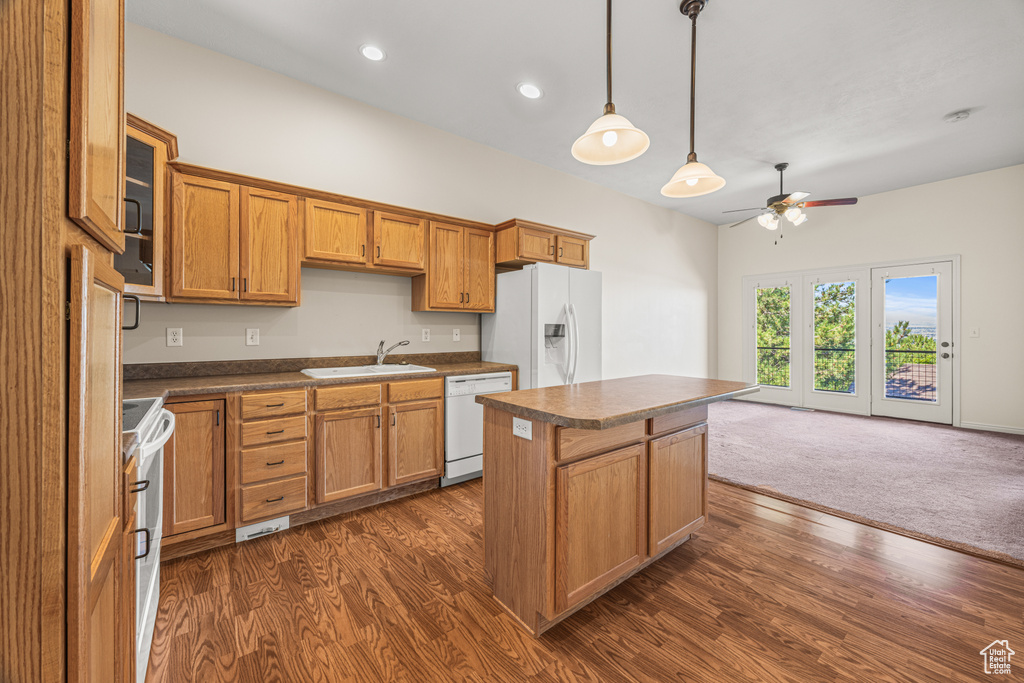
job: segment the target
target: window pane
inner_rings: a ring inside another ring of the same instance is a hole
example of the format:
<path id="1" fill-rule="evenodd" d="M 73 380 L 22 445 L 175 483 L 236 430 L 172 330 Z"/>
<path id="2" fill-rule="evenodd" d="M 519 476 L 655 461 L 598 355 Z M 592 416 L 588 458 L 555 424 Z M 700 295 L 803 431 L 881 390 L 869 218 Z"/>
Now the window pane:
<path id="1" fill-rule="evenodd" d="M 755 323 L 757 348 L 756 366 L 757 370 L 756 382 L 765 386 L 790 387 L 790 288 L 786 287 L 756 288 L 756 319 Z"/>
<path id="2" fill-rule="evenodd" d="M 855 282 L 834 282 L 818 284 L 813 287 L 814 301 L 814 390 L 852 394 L 855 390 L 856 362 L 855 337 Z"/>
<path id="3" fill-rule="evenodd" d="M 885 358 L 885 397 L 930 402 L 937 402 L 936 339 L 938 303 L 937 293 L 938 275 L 886 279 L 884 300 L 886 335 Z"/>

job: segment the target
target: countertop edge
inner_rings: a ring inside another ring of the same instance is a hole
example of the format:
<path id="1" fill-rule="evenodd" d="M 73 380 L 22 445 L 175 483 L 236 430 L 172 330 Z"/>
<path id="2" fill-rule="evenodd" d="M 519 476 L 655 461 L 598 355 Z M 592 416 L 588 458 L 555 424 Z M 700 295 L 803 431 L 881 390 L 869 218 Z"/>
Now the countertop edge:
<path id="1" fill-rule="evenodd" d="M 579 419 L 509 404 L 486 395 L 477 396 L 476 401 L 486 407 L 492 407 L 517 416 L 549 423 L 558 426 L 577 429 L 602 430 L 667 414 L 688 408 L 698 407 L 758 392 L 760 388 L 759 384 L 734 391 L 655 407 L 631 413 L 592 419 Z"/>

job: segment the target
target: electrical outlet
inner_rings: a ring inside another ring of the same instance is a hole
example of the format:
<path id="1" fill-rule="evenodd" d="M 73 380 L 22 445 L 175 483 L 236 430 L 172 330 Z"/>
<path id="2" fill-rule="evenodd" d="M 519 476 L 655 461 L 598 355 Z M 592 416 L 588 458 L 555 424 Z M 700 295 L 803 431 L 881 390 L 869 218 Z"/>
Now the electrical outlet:
<path id="1" fill-rule="evenodd" d="M 259 334 L 260 332 L 258 328 L 246 328 L 246 346 L 258 346 L 260 343 L 260 339 Z"/>
<path id="2" fill-rule="evenodd" d="M 166 346 L 171 347 L 179 347 L 183 346 L 183 328 L 166 328 Z"/>
<path id="3" fill-rule="evenodd" d="M 459 342 L 461 339 L 461 330 L 456 328 L 457 329 L 453 329 L 452 334 L 452 338 L 453 342 Z"/>
<path id="4" fill-rule="evenodd" d="M 979 338 L 980 336 L 980 328 L 976 327 L 970 328 L 968 337 L 973 338 Z"/>
<path id="5" fill-rule="evenodd" d="M 430 331 L 428 328 L 424 328 L 423 330 L 422 328 L 421 340 L 424 342 L 429 342 L 430 340 Z"/>
<path id="6" fill-rule="evenodd" d="M 532 421 L 515 417 L 513 419 L 513 434 L 514 436 L 528 440 L 532 440 Z"/>

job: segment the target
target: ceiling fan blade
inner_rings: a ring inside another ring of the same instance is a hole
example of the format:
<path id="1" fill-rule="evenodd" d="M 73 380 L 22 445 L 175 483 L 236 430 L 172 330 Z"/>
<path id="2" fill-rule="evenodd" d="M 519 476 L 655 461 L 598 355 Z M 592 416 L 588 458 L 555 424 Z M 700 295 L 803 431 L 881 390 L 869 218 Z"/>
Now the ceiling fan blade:
<path id="1" fill-rule="evenodd" d="M 751 208 L 734 210 L 725 211 L 722 213 L 731 213 L 736 212 L 751 211 L 755 210 L 759 211 L 764 209 L 764 207 L 759 207 L 755 208 Z"/>
<path id="2" fill-rule="evenodd" d="M 782 202 L 786 204 L 793 204 L 799 202 L 803 199 L 810 195 L 810 193 L 804 192 L 793 192 L 788 195 Z"/>
<path id="3" fill-rule="evenodd" d="M 755 219 L 758 216 L 753 216 L 751 217 L 743 220 L 733 224 L 729 226 L 730 229 L 747 222 Z"/>
<path id="4" fill-rule="evenodd" d="M 849 205 L 857 204 L 858 200 L 857 198 L 844 198 L 840 199 L 835 199 L 811 201 L 802 203 L 801 206 L 807 208 L 811 207 L 824 206 Z"/>

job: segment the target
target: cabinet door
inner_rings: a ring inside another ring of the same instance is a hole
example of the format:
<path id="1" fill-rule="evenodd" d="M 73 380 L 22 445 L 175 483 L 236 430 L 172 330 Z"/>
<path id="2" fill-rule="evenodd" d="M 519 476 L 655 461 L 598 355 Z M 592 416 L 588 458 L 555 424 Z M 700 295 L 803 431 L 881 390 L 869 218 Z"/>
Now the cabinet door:
<path id="1" fill-rule="evenodd" d="M 123 278 L 89 250 L 77 244 L 71 248 L 69 283 L 68 492 L 67 555 L 68 681 L 113 681 L 120 669 L 123 655 L 117 615 L 122 591 L 132 589 L 122 585 L 123 504 L 121 438 L 121 305 Z"/>
<path id="2" fill-rule="evenodd" d="M 136 667 L 136 621 L 137 617 L 136 602 L 136 553 L 139 535 L 135 533 L 137 520 L 133 514 L 127 518 L 124 532 L 122 536 L 120 561 L 122 565 L 122 573 L 121 584 L 123 588 L 120 592 L 120 604 L 118 608 L 118 630 L 122 643 L 121 680 L 125 683 L 135 681 Z"/>
<path id="3" fill-rule="evenodd" d="M 382 489 L 382 466 L 381 431 L 382 409 L 377 407 L 320 414 L 316 416 L 317 503 L 324 503 Z"/>
<path id="4" fill-rule="evenodd" d="M 464 309 L 479 311 L 494 311 L 495 266 L 494 245 L 494 232 L 483 230 L 464 228 L 464 264 L 463 281 L 466 292 Z"/>
<path id="5" fill-rule="evenodd" d="M 69 146 L 69 216 L 107 248 L 119 254 L 125 248 L 122 222 L 124 126 L 123 83 L 123 40 L 124 0 L 72 0 L 71 5 L 70 32 L 71 36 Z"/>
<path id="6" fill-rule="evenodd" d="M 582 267 L 587 267 L 588 263 L 588 247 L 589 243 L 585 240 L 561 235 L 558 235 L 556 239 L 557 250 L 556 255 L 556 259 L 558 263 L 566 265 Z"/>
<path id="7" fill-rule="evenodd" d="M 149 300 L 163 300 L 164 288 L 164 260 L 166 184 L 167 143 L 129 125 L 126 134 L 125 165 L 125 214 L 124 218 L 125 250 L 114 258 L 115 267 L 125 278 L 125 292 L 137 295 Z M 135 117 L 129 116 L 129 121 L 139 121 Z"/>
<path id="8" fill-rule="evenodd" d="M 426 222 L 421 220 L 397 214 L 374 212 L 373 231 L 374 250 L 373 264 L 379 266 L 423 270 L 425 262 Z"/>
<path id="9" fill-rule="evenodd" d="M 429 293 L 431 306 L 437 307 L 460 308 L 464 306 L 465 292 L 463 288 L 463 265 L 464 261 L 463 242 L 463 228 L 444 224 L 431 222 L 430 227 L 430 288 Z"/>
<path id="10" fill-rule="evenodd" d="M 171 284 L 171 296 L 186 298 L 230 300 L 238 300 L 238 262 L 239 188 L 235 184 L 175 174 L 173 184 Z"/>
<path id="11" fill-rule="evenodd" d="M 542 262 L 555 262 L 555 234 L 528 228 L 519 228 L 519 255 L 521 259 Z"/>
<path id="12" fill-rule="evenodd" d="M 591 596 L 642 563 L 645 559 L 646 497 L 645 449 L 642 443 L 557 468 L 556 480 L 557 492 L 555 544 L 556 566 L 556 611 L 560 612 Z"/>
<path id="13" fill-rule="evenodd" d="M 439 400 L 392 405 L 389 409 L 389 460 L 388 485 L 392 486 L 431 477 L 439 477 L 442 472 L 444 453 L 443 430 L 443 402 Z"/>
<path id="14" fill-rule="evenodd" d="M 649 528 L 648 533 L 649 552 L 652 557 L 661 552 L 703 525 L 707 515 L 707 451 L 706 446 L 707 424 L 702 424 L 683 431 L 653 440 L 649 443 Z"/>
<path id="15" fill-rule="evenodd" d="M 164 535 L 168 536 L 222 524 L 225 519 L 225 403 L 222 399 L 171 404 L 165 407 L 176 415 L 175 429 L 164 450 Z"/>
<path id="16" fill-rule="evenodd" d="M 368 263 L 367 242 L 367 213 L 365 209 L 324 201 L 306 198 L 304 202 L 304 255 L 306 259 L 355 264 L 364 264 Z"/>
<path id="17" fill-rule="evenodd" d="M 243 186 L 240 190 L 240 269 L 241 285 L 239 298 L 243 300 L 298 303 L 298 253 L 297 200 L 296 196 Z"/>

